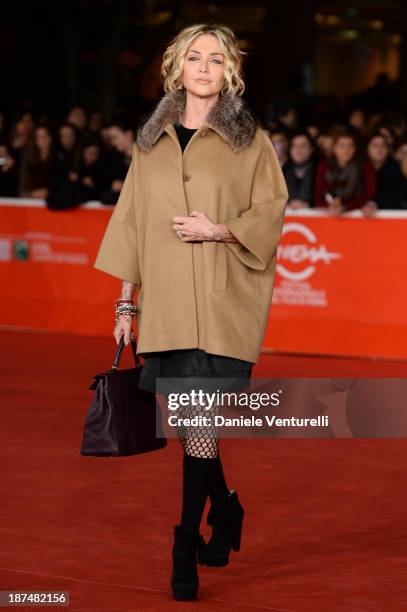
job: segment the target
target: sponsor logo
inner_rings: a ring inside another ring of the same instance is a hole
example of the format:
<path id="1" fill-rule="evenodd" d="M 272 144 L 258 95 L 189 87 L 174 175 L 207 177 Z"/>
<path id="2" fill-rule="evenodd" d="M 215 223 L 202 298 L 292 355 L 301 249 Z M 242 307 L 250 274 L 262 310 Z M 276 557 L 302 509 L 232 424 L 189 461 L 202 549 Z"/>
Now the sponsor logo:
<path id="1" fill-rule="evenodd" d="M 0 238 L 0 261 L 10 261 L 12 257 L 11 240 L 7 238 Z"/>
<path id="2" fill-rule="evenodd" d="M 73 236 L 56 236 L 46 232 L 28 232 L 20 236 L 12 235 L 4 235 L 0 237 L 0 261 L 29 261 L 35 263 L 39 262 L 69 264 L 76 265 L 89 265 L 89 254 L 78 249 L 83 247 L 76 247 L 86 242 L 86 238 Z M 74 250 L 64 251 L 57 247 L 61 244 L 74 244 Z M 57 246 L 56 250 L 53 245 Z"/>
<path id="3" fill-rule="evenodd" d="M 29 258 L 29 244 L 27 240 L 21 239 L 17 239 L 13 241 L 13 251 L 14 259 L 18 260 L 27 261 Z"/>

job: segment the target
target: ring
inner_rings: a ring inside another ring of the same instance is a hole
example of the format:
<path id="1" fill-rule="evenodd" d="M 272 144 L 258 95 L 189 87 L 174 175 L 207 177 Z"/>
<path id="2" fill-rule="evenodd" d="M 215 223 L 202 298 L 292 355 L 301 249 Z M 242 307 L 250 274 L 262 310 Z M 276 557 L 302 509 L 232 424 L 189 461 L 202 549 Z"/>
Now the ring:
<path id="1" fill-rule="evenodd" d="M 184 233 L 180 230 L 176 231 L 176 232 L 179 237 L 183 237 L 184 235 Z"/>

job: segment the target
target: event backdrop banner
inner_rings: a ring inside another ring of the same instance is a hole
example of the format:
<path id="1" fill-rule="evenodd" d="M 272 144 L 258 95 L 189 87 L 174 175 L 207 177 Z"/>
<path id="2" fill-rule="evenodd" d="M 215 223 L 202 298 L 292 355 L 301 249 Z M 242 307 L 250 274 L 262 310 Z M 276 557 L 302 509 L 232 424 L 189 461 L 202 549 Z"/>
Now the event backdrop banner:
<path id="1" fill-rule="evenodd" d="M 287 213 L 279 248 L 273 300 L 263 348 L 267 350 L 307 353 L 407 359 L 407 317 L 405 306 L 407 295 L 407 259 L 406 254 L 407 216 L 406 212 L 382 213 L 375 219 L 364 219 L 356 214 L 337 218 L 328 217 L 323 212 L 311 211 L 301 214 Z M 0 205 L 0 254 L 1 288 L 0 323 L 1 328 L 46 330 L 95 335 L 111 335 L 113 330 L 113 303 L 120 291 L 120 280 L 93 268 L 93 262 L 113 208 L 94 203 L 66 211 L 50 211 L 38 200 L 1 200 Z"/>

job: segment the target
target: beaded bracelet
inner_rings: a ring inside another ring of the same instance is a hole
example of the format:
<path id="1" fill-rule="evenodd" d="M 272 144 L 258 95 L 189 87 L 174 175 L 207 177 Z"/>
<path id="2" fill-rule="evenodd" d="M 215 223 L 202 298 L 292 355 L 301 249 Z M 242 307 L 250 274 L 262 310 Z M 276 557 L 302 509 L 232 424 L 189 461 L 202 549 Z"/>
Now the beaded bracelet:
<path id="1" fill-rule="evenodd" d="M 133 304 L 129 304 L 128 303 L 124 304 L 120 304 L 120 305 L 116 307 L 115 316 L 116 323 L 118 319 L 121 314 L 127 314 L 131 316 L 133 319 L 136 315 L 137 309 Z"/>
<path id="2" fill-rule="evenodd" d="M 132 304 L 121 304 L 116 307 L 116 312 L 126 312 L 126 311 L 130 312 L 134 312 L 137 310 L 135 306 Z"/>

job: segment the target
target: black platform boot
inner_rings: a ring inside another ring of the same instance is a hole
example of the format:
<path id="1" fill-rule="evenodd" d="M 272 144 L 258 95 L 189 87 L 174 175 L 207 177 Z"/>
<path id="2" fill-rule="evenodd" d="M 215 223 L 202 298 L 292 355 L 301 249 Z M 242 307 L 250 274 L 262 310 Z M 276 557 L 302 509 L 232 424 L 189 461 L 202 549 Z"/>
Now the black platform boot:
<path id="1" fill-rule="evenodd" d="M 200 548 L 199 555 L 199 562 L 214 567 L 226 566 L 229 562 L 229 554 L 231 549 L 238 551 L 240 550 L 242 527 L 244 515 L 244 510 L 239 500 L 237 492 L 233 490 L 228 494 L 227 512 L 225 516 L 217 516 L 212 505 L 208 513 L 207 520 L 207 524 L 212 526 L 212 536 L 206 545 Z"/>
<path id="2" fill-rule="evenodd" d="M 178 601 L 195 600 L 197 595 L 199 584 L 199 578 L 197 568 L 198 557 L 202 557 L 202 550 L 205 545 L 203 537 L 198 531 L 184 528 L 180 525 L 174 526 L 174 543 L 172 551 L 173 567 L 171 581 L 171 585 L 173 592 L 173 598 Z"/>

